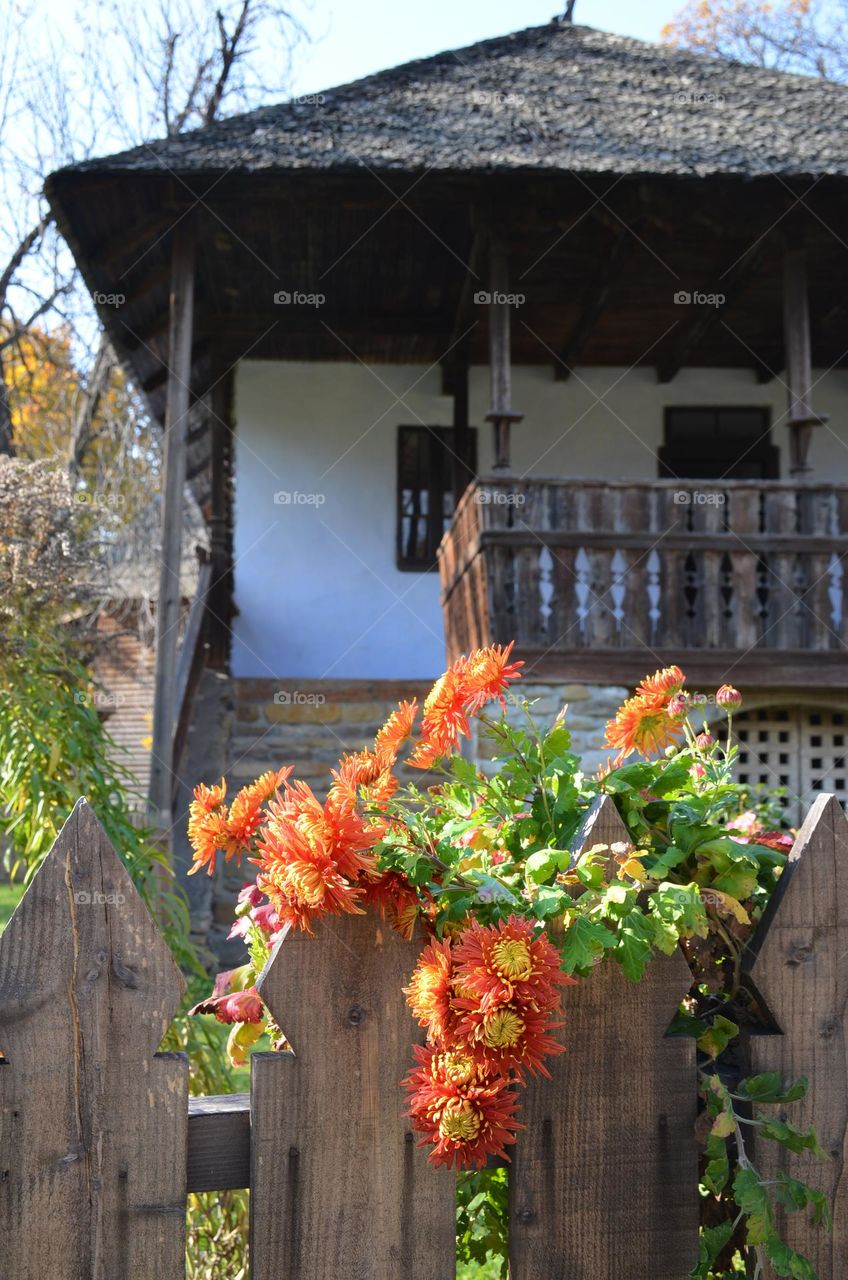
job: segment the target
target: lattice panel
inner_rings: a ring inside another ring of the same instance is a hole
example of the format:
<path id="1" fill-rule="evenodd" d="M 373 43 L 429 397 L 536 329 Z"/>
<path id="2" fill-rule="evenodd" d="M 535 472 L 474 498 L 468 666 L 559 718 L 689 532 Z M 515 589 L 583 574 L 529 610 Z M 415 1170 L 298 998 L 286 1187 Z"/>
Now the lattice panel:
<path id="1" fill-rule="evenodd" d="M 804 707 L 766 707 L 741 713 L 733 720 L 739 748 L 737 778 L 741 783 L 787 787 L 787 803 L 794 821 L 798 821 L 820 792 L 834 792 L 844 805 L 848 799 L 848 712 Z"/>

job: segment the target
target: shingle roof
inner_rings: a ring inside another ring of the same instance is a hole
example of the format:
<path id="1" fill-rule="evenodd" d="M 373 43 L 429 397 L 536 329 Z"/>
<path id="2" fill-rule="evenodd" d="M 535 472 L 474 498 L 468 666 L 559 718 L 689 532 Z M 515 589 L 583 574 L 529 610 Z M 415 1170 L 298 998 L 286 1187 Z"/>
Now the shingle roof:
<path id="1" fill-rule="evenodd" d="M 383 171 L 574 171 L 586 173 L 696 175 L 714 174 L 809 176 L 848 174 L 848 87 L 645 43 L 588 28 L 554 22 L 391 69 L 320 95 L 255 110 L 199 130 L 76 167 L 80 171 L 344 171 L 364 166 Z"/>

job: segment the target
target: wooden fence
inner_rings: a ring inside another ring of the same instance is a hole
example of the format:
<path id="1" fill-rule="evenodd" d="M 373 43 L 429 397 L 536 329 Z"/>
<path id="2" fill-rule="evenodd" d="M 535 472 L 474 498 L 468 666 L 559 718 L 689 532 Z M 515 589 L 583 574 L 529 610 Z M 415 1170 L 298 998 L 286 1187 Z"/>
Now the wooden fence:
<path id="1" fill-rule="evenodd" d="M 0 1259 L 2 1280 L 173 1280 L 184 1275 L 186 1191 L 251 1187 L 251 1274 L 255 1280 L 446 1280 L 454 1276 L 454 1181 L 449 1172 L 430 1168 L 404 1117 L 399 1082 L 409 1067 L 414 1026 L 401 993 L 419 951 L 372 916 L 346 917 L 323 925 L 318 940 L 289 937 L 262 977 L 261 992 L 295 1048 L 295 1055 L 256 1054 L 253 1059 L 251 1097 L 188 1099 L 188 1064 L 182 1055 L 155 1052 L 179 1002 L 183 984 L 170 955 L 89 806 L 80 801 L 0 939 Z M 554 1063 L 552 1080 L 533 1083 L 524 1096 L 522 1132 L 509 1170 L 512 1280 L 684 1280 L 697 1253 L 698 1215 L 695 1045 L 664 1034 L 691 978 L 681 952 L 654 962 L 636 987 L 609 963 L 566 993 L 568 1053 Z M 745 968 L 783 1034 L 756 1036 L 749 1045 L 752 1069 L 810 1076 L 811 1089 L 791 1118 L 814 1125 L 832 1160 L 820 1165 L 764 1142 L 754 1157 L 764 1175 L 786 1169 L 822 1187 L 834 1208 L 835 1230 L 828 1236 L 793 1214 L 786 1227 L 790 1242 L 813 1258 L 820 1280 L 843 1280 L 848 1273 L 848 1182 L 844 1170 L 848 1116 L 848 1063 L 845 1008 L 848 991 L 848 823 L 834 797 L 821 796 L 806 819 L 769 912 L 751 947 Z M 608 799 L 589 814 L 578 847 L 623 839 L 623 827 Z"/>

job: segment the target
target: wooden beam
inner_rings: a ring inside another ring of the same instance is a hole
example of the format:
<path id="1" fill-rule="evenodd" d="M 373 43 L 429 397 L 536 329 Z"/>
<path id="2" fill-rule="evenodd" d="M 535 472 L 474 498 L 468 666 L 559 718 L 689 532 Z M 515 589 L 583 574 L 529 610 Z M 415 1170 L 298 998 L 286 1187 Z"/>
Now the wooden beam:
<path id="1" fill-rule="evenodd" d="M 477 326 L 475 297 L 482 287 L 482 278 L 485 244 L 485 237 L 478 224 L 473 233 L 468 260 L 468 268 L 464 275 L 459 298 L 450 333 L 447 357 L 442 366 L 443 376 L 443 390 L 445 394 L 452 394 L 451 379 L 454 373 L 468 364 L 468 351 L 473 331 Z"/>
<path id="2" fill-rule="evenodd" d="M 813 428 L 828 420 L 813 411 L 811 399 L 812 387 L 812 360 L 806 262 L 806 249 L 798 242 L 787 245 L 784 256 L 783 290 L 784 343 L 786 355 L 786 377 L 790 442 L 790 472 L 791 476 L 808 475 L 813 471 L 809 456 Z"/>
<path id="3" fill-rule="evenodd" d="M 670 382 L 686 363 L 690 355 L 735 303 L 762 263 L 767 243 L 764 237 L 726 273 L 717 281 L 715 291 L 711 296 L 723 300 L 695 307 L 692 315 L 677 330 L 667 357 L 657 362 L 657 378 L 660 383 Z"/>
<path id="4" fill-rule="evenodd" d="M 188 218 L 177 225 L 172 240 L 172 270 L 170 304 L 170 336 L 164 440 L 164 470 L 161 495 L 161 537 L 153 724 L 153 741 L 149 795 L 150 817 L 160 831 L 169 831 L 171 824 L 174 727 L 176 712 L 176 672 L 181 594 L 180 590 L 183 508 L 192 359 L 195 252 L 193 228 Z"/>
<path id="5" fill-rule="evenodd" d="M 495 439 L 495 459 L 494 468 L 496 472 L 509 470 L 511 465 L 510 448 L 510 435 L 511 425 L 522 420 L 523 415 L 513 412 L 511 400 L 511 305 L 509 301 L 509 261 L 507 244 L 501 233 L 492 230 L 489 241 L 490 299 L 488 304 L 489 322 L 490 410 L 486 420 L 493 424 Z"/>
<path id="6" fill-rule="evenodd" d="M 208 624 L 209 647 L 208 664 L 213 670 L 228 671 L 231 643 L 230 622 L 233 615 L 232 479 L 234 376 L 232 369 L 216 382 L 211 392 L 209 421 L 211 486 L 210 545 L 212 569 Z"/>
<path id="7" fill-rule="evenodd" d="M 593 283 L 584 297 L 582 312 L 558 358 L 554 368 L 555 380 L 567 381 L 571 374 L 573 366 L 577 363 L 606 305 L 611 288 L 619 275 L 631 235 L 638 234 L 638 224 L 631 234 L 630 227 L 619 225 L 613 242 Z"/>
<path id="8" fill-rule="evenodd" d="M 467 363 L 454 368 L 452 377 L 453 399 L 453 477 L 454 503 L 456 507 L 466 487 L 474 479 L 474 472 L 471 463 L 471 432 L 469 420 L 469 371 Z"/>
<path id="9" fill-rule="evenodd" d="M 187 1186 L 189 1193 L 247 1188 L 250 1184 L 250 1094 L 241 1094 L 192 1097 L 188 1103 Z"/>

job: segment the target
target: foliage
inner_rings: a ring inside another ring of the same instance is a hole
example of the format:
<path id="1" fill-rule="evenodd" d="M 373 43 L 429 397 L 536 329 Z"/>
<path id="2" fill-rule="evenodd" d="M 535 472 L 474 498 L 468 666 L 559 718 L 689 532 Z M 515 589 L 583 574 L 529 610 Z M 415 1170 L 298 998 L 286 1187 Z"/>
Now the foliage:
<path id="1" fill-rule="evenodd" d="M 246 936 L 251 962 L 220 978 L 213 995 L 195 1008 L 232 1027 L 230 1043 L 238 1060 L 265 1029 L 278 1037 L 254 983 L 270 954 L 293 927 L 310 931 L 317 917 L 377 906 L 406 937 L 419 921 L 429 938 L 406 990 L 409 1005 L 427 1035 L 407 1084 L 413 1125 L 431 1146 L 430 1161 L 463 1170 L 458 1201 L 460 1257 L 467 1265 L 505 1264 L 505 1175 L 486 1172 L 486 1161 L 516 1140 L 518 1093 L 528 1074 L 547 1073 L 546 1058 L 563 1050 L 555 1032 L 562 988 L 610 960 L 636 983 L 653 956 L 683 947 L 696 981 L 672 1030 L 696 1038 L 703 1066 L 701 1091 L 705 1132 L 705 1227 L 697 1280 L 706 1280 L 716 1259 L 729 1266 L 768 1258 L 778 1274 L 811 1277 L 810 1265 L 782 1244 L 775 1225 L 776 1204 L 810 1208 L 825 1221 L 822 1198 L 800 1182 L 763 1183 L 744 1151 L 743 1126 L 755 1124 L 761 1137 L 821 1157 L 815 1136 L 759 1113 L 761 1107 L 791 1105 L 806 1088 L 760 1076 L 728 1088 L 720 1075 L 739 1035 L 739 1021 L 755 1023 L 760 1015 L 741 985 L 741 953 L 781 874 L 792 839 L 786 831 L 765 829 L 775 805 L 733 781 L 732 716 L 742 697 L 729 685 L 714 694 L 714 710 L 728 717 L 721 744 L 706 723 L 707 698 L 686 690 L 684 673 L 674 666 L 645 679 L 607 727 L 607 742 L 619 753 L 596 778 L 587 777 L 572 750 L 565 715 L 541 730 L 526 703 L 521 724 L 483 710 L 519 675 L 508 649 L 487 649 L 458 660 L 430 691 L 416 735 L 417 706 L 402 702 L 379 733 L 371 750 L 342 758 L 325 803 L 285 768 L 265 775 L 226 804 L 226 785 L 197 788 L 189 827 L 198 869 L 248 852 L 259 867 L 257 884 L 245 886 L 234 931 Z M 613 798 L 631 839 L 584 848 L 577 838 L 590 806 L 603 794 Z M 400 785 L 394 768 L 409 742 L 406 764 L 428 771 L 430 785 Z M 486 767 L 468 760 L 458 748 L 476 716 Z"/>
<path id="2" fill-rule="evenodd" d="M 848 77 L 848 6 L 842 0 L 734 0 L 690 0 L 662 31 L 662 39 L 693 50 L 776 69 L 817 76 L 844 82 Z"/>

